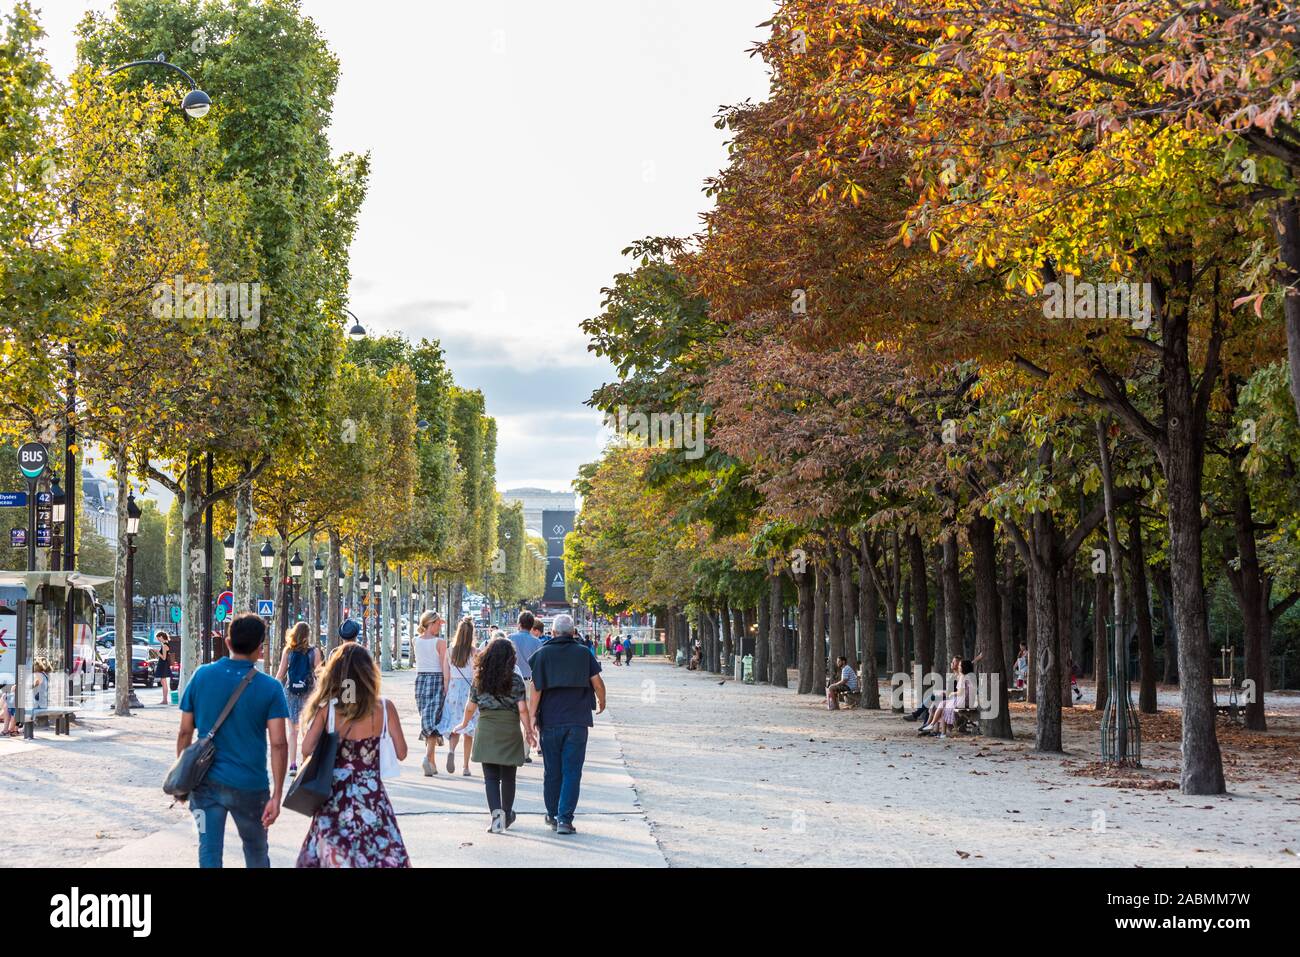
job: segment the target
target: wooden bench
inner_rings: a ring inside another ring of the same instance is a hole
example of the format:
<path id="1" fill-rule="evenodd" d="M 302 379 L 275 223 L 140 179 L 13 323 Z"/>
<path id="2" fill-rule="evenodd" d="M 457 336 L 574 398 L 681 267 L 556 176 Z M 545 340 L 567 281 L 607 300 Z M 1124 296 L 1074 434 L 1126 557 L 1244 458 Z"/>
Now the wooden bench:
<path id="1" fill-rule="evenodd" d="M 1215 706 L 1216 714 L 1228 716 L 1234 724 L 1239 720 L 1242 707 L 1239 701 L 1238 688 L 1234 678 L 1230 677 L 1212 679 Z M 1221 690 L 1227 692 L 1227 704 L 1218 703 Z"/>
<path id="2" fill-rule="evenodd" d="M 51 707 L 28 713 L 24 728 L 24 738 L 34 738 L 34 730 L 37 723 L 44 722 L 48 726 L 53 723 L 56 735 L 70 735 L 70 722 L 75 716 L 75 709 L 60 707 Z"/>
<path id="3" fill-rule="evenodd" d="M 980 711 L 977 707 L 972 709 L 956 709 L 954 730 L 956 733 L 981 734 L 980 719 Z"/>
<path id="4" fill-rule="evenodd" d="M 861 691 L 853 691 L 845 689 L 841 689 L 836 692 L 836 701 L 837 707 L 843 706 L 852 709 L 859 707 L 861 703 Z"/>

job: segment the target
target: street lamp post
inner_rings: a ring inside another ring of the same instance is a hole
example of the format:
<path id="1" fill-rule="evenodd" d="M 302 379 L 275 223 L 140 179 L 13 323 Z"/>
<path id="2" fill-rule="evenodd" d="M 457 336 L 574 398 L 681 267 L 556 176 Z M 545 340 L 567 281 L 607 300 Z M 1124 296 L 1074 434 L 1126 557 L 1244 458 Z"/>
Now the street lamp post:
<path id="1" fill-rule="evenodd" d="M 116 655 L 115 668 L 115 681 L 125 677 L 126 703 L 123 709 L 114 709 L 121 713 L 132 707 L 142 707 L 135 695 L 131 679 L 131 639 L 133 632 L 134 599 L 135 595 L 134 560 L 136 549 L 136 538 L 142 513 L 134 498 L 133 492 L 128 492 L 126 508 L 127 515 L 126 558 L 123 608 L 118 610 L 117 630 L 126 636 L 126 642 L 115 641 L 117 648 L 124 649 L 126 655 Z M 115 698 L 120 694 L 115 687 Z"/>
<path id="2" fill-rule="evenodd" d="M 313 565 L 314 595 L 315 625 L 314 629 L 317 633 L 312 637 L 318 641 L 322 614 L 322 583 L 325 572 L 324 563 L 318 553 Z"/>
<path id="3" fill-rule="evenodd" d="M 59 570 L 61 566 L 62 527 L 65 520 L 66 508 L 66 495 L 59 482 L 58 474 L 51 473 L 50 485 L 51 507 L 51 539 L 50 566 L 52 570 Z M 29 534 L 35 534 L 34 528 Z"/>
<path id="4" fill-rule="evenodd" d="M 358 586 L 361 592 L 362 616 L 362 645 L 368 647 L 368 627 L 370 596 L 369 595 L 369 579 L 367 573 L 363 571 L 358 583 Z"/>
<path id="5" fill-rule="evenodd" d="M 292 599 L 291 613 L 293 622 L 297 621 L 301 616 L 299 597 L 300 597 L 301 576 L 304 563 L 296 549 L 289 564 L 291 569 L 289 594 Z"/>

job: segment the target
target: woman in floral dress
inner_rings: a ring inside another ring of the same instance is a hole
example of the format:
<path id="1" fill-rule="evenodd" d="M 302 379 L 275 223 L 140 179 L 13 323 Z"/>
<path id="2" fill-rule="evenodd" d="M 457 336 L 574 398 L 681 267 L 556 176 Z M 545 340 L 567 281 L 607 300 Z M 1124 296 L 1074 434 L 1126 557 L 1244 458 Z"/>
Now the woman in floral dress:
<path id="1" fill-rule="evenodd" d="M 399 761 L 406 757 L 407 747 L 394 704 L 379 696 L 380 674 L 372 656 L 355 642 L 344 642 L 332 654 L 324 666 L 308 707 L 310 725 L 303 742 L 303 754 L 312 754 L 319 739 L 332 723 L 339 739 L 331 797 L 316 811 L 296 862 L 297 867 L 362 868 L 411 866 L 390 801 L 380 776 L 380 745 L 386 722 Z"/>
<path id="2" fill-rule="evenodd" d="M 455 773 L 455 761 L 458 739 L 464 738 L 462 775 L 471 776 L 469 766 L 474 735 L 477 729 L 477 714 L 462 729 L 452 732 L 459 724 L 469 698 L 474 676 L 474 627 L 470 619 L 464 618 L 460 622 L 448 656 L 449 678 L 443 710 L 443 717 L 438 729 L 448 741 L 449 750 L 446 768 L 449 773 Z"/>

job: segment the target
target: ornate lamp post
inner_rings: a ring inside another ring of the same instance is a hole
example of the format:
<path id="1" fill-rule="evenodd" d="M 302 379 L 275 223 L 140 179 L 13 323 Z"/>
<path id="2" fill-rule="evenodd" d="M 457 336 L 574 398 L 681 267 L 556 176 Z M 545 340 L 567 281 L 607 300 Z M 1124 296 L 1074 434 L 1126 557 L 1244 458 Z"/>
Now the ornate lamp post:
<path id="1" fill-rule="evenodd" d="M 364 646 L 368 647 L 368 624 L 370 599 L 369 590 L 369 579 L 367 573 L 363 571 L 358 583 L 361 593 L 362 615 L 362 624 L 363 628 L 362 637 L 362 642 Z"/>
<path id="2" fill-rule="evenodd" d="M 291 574 L 289 583 L 292 600 L 292 621 L 296 622 L 301 617 L 300 602 L 301 576 L 304 563 L 299 553 L 296 549 L 290 563 Z"/>
<path id="3" fill-rule="evenodd" d="M 322 610 L 322 583 L 326 569 L 319 553 L 313 563 L 314 601 L 316 631 L 319 632 Z M 319 634 L 313 637 L 319 638 Z"/>

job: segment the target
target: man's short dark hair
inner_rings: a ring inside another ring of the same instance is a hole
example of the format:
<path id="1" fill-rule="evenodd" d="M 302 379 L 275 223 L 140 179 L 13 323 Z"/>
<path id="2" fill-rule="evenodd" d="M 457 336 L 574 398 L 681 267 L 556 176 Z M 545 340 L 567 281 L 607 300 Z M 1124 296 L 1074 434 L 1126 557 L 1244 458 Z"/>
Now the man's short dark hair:
<path id="1" fill-rule="evenodd" d="M 843 662 L 847 665 L 847 660 L 846 656 L 841 655 L 836 658 L 837 663 Z"/>
<path id="2" fill-rule="evenodd" d="M 519 615 L 518 620 L 518 624 L 521 631 L 531 631 L 535 620 L 533 613 L 527 610 L 523 610 Z"/>
<path id="3" fill-rule="evenodd" d="M 539 630 L 544 631 L 545 629 L 543 623 L 539 620 L 534 619 L 534 621 L 530 629 L 531 630 Z"/>
<path id="4" fill-rule="evenodd" d="M 232 652 L 243 655 L 250 655 L 256 652 L 264 642 L 266 633 L 266 625 L 261 617 L 252 612 L 241 612 L 232 619 L 229 631 L 229 642 Z"/>

